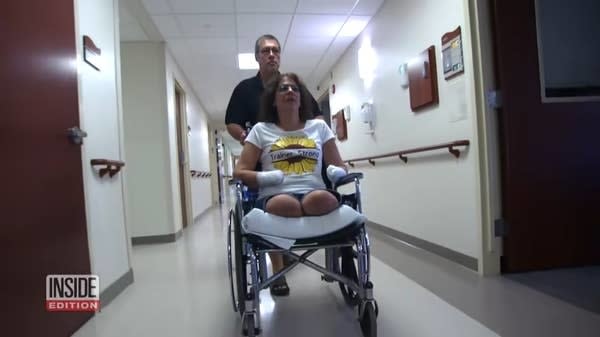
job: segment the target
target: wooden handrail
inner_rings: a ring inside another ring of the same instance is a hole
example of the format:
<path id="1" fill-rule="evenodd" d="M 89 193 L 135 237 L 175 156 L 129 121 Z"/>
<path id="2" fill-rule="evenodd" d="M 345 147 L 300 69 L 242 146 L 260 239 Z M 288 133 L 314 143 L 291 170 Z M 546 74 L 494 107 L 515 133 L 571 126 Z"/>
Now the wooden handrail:
<path id="1" fill-rule="evenodd" d="M 100 159 L 92 159 L 90 162 L 92 166 L 105 166 L 98 171 L 101 178 L 107 173 L 112 177 L 118 173 L 125 164 L 124 162 L 116 160 Z"/>
<path id="2" fill-rule="evenodd" d="M 397 156 L 406 163 L 408 159 L 405 155 L 409 154 L 428 151 L 447 148 L 449 152 L 457 158 L 460 156 L 460 151 L 454 147 L 463 146 L 470 146 L 470 140 L 458 140 L 452 142 L 429 146 L 421 147 L 399 151 L 395 152 L 372 156 L 366 157 L 356 158 L 344 161 L 354 168 L 354 163 L 360 161 L 368 161 L 371 165 L 375 165 L 375 159 L 378 159 Z"/>

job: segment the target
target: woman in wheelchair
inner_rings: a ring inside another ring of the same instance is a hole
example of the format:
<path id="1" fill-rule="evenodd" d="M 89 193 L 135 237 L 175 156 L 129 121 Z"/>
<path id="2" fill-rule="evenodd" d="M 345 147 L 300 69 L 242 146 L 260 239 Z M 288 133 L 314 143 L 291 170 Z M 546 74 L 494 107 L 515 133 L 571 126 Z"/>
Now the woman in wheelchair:
<path id="1" fill-rule="evenodd" d="M 242 334 L 252 337 L 261 333 L 260 312 L 260 291 L 269 287 L 273 295 L 289 295 L 289 290 L 284 275 L 297 265 L 302 264 L 321 273 L 323 281 L 332 282 L 337 281 L 344 299 L 349 306 L 356 307 L 361 329 L 365 337 L 377 337 L 376 319 L 378 308 L 373 296 L 373 285 L 370 279 L 370 251 L 364 216 L 361 212 L 360 185 L 361 173 L 347 173 L 335 142 L 333 133 L 323 120 L 311 119 L 310 96 L 307 89 L 296 74 L 287 73 L 278 75 L 267 84 L 262 97 L 258 122 L 249 133 L 234 171 L 237 200 L 230 214 L 227 244 L 229 273 L 234 310 L 242 315 Z M 356 192 L 342 195 L 326 188 L 326 180 L 335 188 L 354 182 Z M 244 195 L 242 183 L 252 188 L 258 188 L 258 197 L 252 206 Z M 319 249 L 325 249 L 325 267 L 307 259 Z M 266 272 L 266 253 L 271 255 L 273 275 L 269 277 Z M 281 253 L 293 260 L 292 264 L 284 267 Z M 256 171 L 257 163 L 263 168 Z"/>
<path id="2" fill-rule="evenodd" d="M 322 176 L 322 165 L 327 165 L 327 176 L 333 181 L 346 174 L 346 169 L 336 145 L 333 133 L 323 120 L 313 119 L 310 95 L 306 87 L 295 73 L 279 74 L 268 83 L 261 99 L 261 108 L 257 123 L 248 134 L 240 157 L 234 171 L 234 177 L 250 187 L 259 189 L 259 195 L 254 206 L 272 214 L 284 217 L 321 216 L 328 213 L 340 206 L 340 197 L 338 193 L 327 189 Z M 281 277 L 270 286 L 271 293 L 276 296 L 285 296 L 290 293 L 285 277 Z M 274 273 L 283 269 L 283 260 L 281 254 L 270 254 Z M 261 165 L 262 171 L 256 172 L 257 163 Z"/>

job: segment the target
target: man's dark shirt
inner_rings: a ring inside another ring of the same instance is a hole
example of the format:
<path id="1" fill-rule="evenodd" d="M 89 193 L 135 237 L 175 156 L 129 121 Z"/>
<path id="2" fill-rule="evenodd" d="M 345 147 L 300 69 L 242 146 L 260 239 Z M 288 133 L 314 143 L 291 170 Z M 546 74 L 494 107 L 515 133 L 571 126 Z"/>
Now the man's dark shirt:
<path id="1" fill-rule="evenodd" d="M 234 123 L 240 125 L 244 129 L 255 124 L 260 108 L 260 101 L 264 88 L 259 73 L 255 76 L 241 81 L 235 88 L 232 94 L 226 111 L 225 124 L 229 124 Z M 314 117 L 322 115 L 322 114 L 315 99 L 311 95 L 311 99 L 314 107 L 313 110 Z M 246 121 L 250 123 L 250 125 L 246 125 Z"/>

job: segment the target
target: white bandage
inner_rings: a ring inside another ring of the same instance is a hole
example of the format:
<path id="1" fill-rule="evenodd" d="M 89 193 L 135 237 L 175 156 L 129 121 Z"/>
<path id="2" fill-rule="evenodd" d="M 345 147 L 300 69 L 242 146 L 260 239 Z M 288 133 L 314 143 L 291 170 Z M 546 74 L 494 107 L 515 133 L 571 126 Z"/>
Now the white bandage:
<path id="1" fill-rule="evenodd" d="M 334 165 L 329 165 L 327 168 L 326 172 L 327 176 L 332 183 L 336 183 L 339 179 L 347 175 L 347 173 L 345 169 Z"/>
<path id="2" fill-rule="evenodd" d="M 284 179 L 284 175 L 282 171 L 278 170 L 273 170 L 275 171 L 270 171 L 258 172 L 256 177 L 258 185 L 261 187 L 277 185 L 282 183 Z"/>

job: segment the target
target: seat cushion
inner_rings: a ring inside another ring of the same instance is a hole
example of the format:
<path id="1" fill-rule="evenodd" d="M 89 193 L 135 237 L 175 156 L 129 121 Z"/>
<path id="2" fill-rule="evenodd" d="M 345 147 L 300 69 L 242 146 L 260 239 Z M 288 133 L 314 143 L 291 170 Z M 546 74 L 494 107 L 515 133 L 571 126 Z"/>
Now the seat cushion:
<path id="1" fill-rule="evenodd" d="M 250 211 L 242 220 L 242 227 L 244 232 L 257 235 L 283 248 L 289 249 L 297 239 L 312 238 L 326 235 L 337 231 L 353 224 L 366 222 L 366 217 L 352 208 L 346 205 L 341 205 L 340 207 L 325 215 L 319 216 L 308 216 L 296 218 L 283 217 L 267 213 L 262 210 L 256 208 Z"/>

